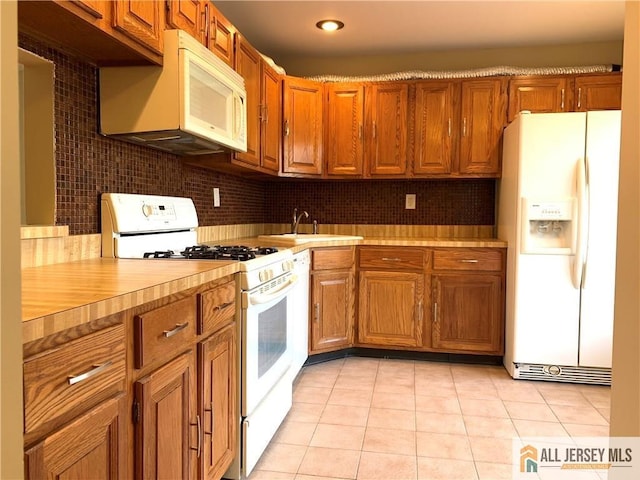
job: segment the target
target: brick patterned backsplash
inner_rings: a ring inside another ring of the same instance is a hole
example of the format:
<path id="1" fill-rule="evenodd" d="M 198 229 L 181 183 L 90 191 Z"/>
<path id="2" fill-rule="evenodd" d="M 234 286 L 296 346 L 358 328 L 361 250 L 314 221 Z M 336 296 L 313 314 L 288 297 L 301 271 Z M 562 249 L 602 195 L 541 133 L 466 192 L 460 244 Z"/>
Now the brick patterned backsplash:
<path id="1" fill-rule="evenodd" d="M 494 225 L 495 180 L 491 179 L 459 180 L 381 181 L 372 180 L 356 182 L 323 181 L 309 182 L 271 182 L 267 188 L 278 208 L 265 208 L 265 223 L 290 223 L 294 207 L 310 213 L 309 221 L 316 220 L 322 224 L 394 224 L 417 225 Z M 416 210 L 405 210 L 405 194 L 416 194 Z"/>
<path id="2" fill-rule="evenodd" d="M 377 224 L 494 225 L 495 181 L 484 179 L 476 180 L 368 181 L 312 181 L 306 180 L 262 181 L 184 165 L 178 156 L 104 137 L 98 133 L 98 100 L 97 85 L 98 71 L 96 67 L 64 52 L 51 48 L 45 43 L 24 34 L 19 34 L 19 46 L 54 62 L 55 79 L 54 84 L 56 163 L 56 225 L 68 225 L 70 235 L 100 233 L 99 197 L 102 192 L 136 193 L 192 197 L 196 206 L 200 225 L 222 225 L 264 223 L 289 223 L 294 207 L 308 211 L 313 218 L 324 224 Z M 415 193 L 417 197 L 417 210 L 404 210 L 404 193 Z M 220 187 L 221 208 L 213 208 L 212 187 Z"/>

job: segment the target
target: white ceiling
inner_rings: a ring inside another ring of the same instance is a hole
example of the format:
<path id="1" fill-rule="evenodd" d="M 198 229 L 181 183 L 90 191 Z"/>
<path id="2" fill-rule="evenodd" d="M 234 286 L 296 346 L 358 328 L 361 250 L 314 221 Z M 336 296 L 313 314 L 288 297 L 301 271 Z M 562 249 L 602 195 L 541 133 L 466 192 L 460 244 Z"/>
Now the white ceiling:
<path id="1" fill-rule="evenodd" d="M 336 56 L 405 53 L 427 51 L 571 44 L 576 43 L 618 41 L 623 39 L 624 1 L 615 0 L 593 1 L 560 0 L 554 1 L 483 1 L 479 0 L 411 1 L 267 1 L 213 0 L 223 13 L 257 49 L 270 56 Z M 322 32 L 315 27 L 316 22 L 327 18 L 339 19 L 346 24 L 343 30 L 331 33 Z"/>

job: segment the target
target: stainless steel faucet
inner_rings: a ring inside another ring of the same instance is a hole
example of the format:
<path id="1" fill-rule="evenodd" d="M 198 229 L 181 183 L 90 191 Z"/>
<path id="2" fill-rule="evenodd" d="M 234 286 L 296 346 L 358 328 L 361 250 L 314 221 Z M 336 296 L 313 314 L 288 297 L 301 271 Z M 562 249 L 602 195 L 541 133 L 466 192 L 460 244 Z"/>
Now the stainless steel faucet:
<path id="1" fill-rule="evenodd" d="M 294 208 L 292 227 L 292 229 L 291 233 L 293 234 L 297 234 L 298 227 L 300 222 L 303 217 L 308 219 L 309 215 L 308 212 L 304 211 L 298 215 L 298 209 Z"/>

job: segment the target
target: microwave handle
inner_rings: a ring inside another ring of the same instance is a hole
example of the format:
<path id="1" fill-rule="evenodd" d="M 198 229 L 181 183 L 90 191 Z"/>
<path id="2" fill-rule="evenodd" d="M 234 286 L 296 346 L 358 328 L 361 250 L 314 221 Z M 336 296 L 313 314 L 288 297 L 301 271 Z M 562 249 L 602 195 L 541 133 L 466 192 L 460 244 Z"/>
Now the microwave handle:
<path id="1" fill-rule="evenodd" d="M 243 110 L 242 107 L 242 102 L 240 96 L 234 92 L 233 96 L 234 106 L 234 127 L 233 138 L 236 139 L 239 137 L 244 119 L 239 117 Z"/>

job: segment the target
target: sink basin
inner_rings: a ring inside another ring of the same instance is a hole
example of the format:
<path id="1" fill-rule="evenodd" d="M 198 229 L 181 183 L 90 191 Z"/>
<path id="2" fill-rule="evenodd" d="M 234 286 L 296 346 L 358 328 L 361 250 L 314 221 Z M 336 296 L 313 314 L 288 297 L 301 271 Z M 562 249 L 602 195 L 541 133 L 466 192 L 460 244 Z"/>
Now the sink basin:
<path id="1" fill-rule="evenodd" d="M 288 233 L 281 234 L 261 235 L 257 238 L 261 240 L 269 241 L 275 244 L 291 246 L 315 242 L 340 241 L 353 241 L 362 240 L 363 236 L 327 234 L 316 234 L 300 233 L 296 234 Z"/>

